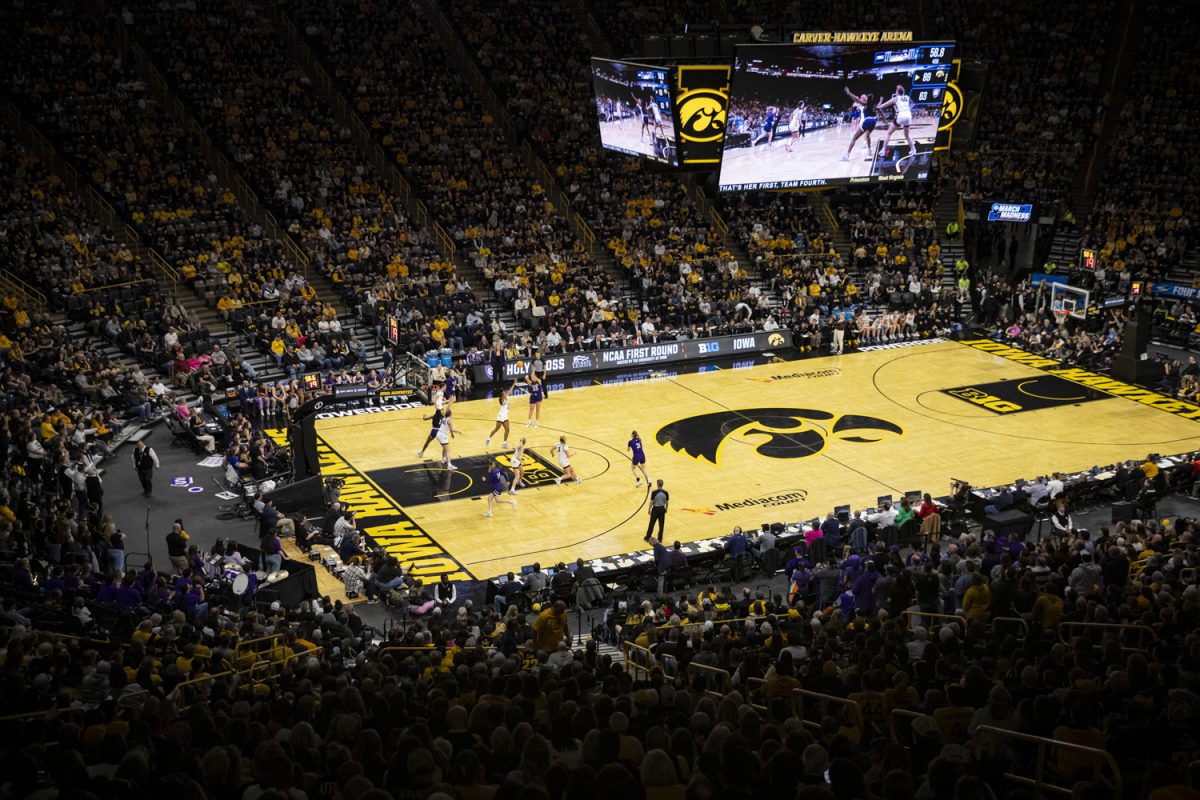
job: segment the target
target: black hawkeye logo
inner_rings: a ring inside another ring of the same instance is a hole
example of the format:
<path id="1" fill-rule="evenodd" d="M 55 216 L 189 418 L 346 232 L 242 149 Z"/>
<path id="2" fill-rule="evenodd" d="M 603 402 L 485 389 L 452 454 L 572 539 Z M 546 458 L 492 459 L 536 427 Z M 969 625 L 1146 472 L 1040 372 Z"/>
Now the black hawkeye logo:
<path id="1" fill-rule="evenodd" d="M 708 142 L 717 140 L 723 137 L 725 131 L 728 99 L 724 94 L 712 89 L 697 89 L 684 93 L 678 101 L 681 136 L 687 141 L 696 142 Z"/>
<path id="2" fill-rule="evenodd" d="M 716 464 L 723 444 L 730 440 L 753 446 L 757 453 L 766 457 L 784 459 L 809 457 L 823 451 L 830 439 L 856 443 L 876 443 L 893 435 L 903 435 L 903 429 L 893 422 L 870 416 L 851 414 L 839 416 L 823 410 L 795 408 L 751 408 L 715 412 L 678 420 L 661 427 L 654 436 L 658 443 L 697 459 Z"/>

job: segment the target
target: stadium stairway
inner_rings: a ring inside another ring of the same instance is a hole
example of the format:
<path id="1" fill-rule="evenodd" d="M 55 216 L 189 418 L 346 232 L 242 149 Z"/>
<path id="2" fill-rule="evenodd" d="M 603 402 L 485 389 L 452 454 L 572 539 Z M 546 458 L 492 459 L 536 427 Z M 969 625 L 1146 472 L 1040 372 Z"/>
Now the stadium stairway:
<path id="1" fill-rule="evenodd" d="M 1056 229 L 1048 251 L 1048 260 L 1055 264 L 1058 272 L 1067 272 L 1078 263 L 1081 238 L 1078 230 L 1060 224 Z M 1040 270 L 1044 265 L 1041 264 L 1033 264 L 1034 271 Z"/>
<path id="2" fill-rule="evenodd" d="M 559 185 L 553 173 L 527 140 L 521 137 L 503 101 L 490 86 L 485 73 L 476 59 L 467 48 L 462 38 L 435 0 L 416 0 L 416 4 L 433 25 L 447 55 L 461 66 L 462 74 L 496 121 L 532 176 L 536 177 L 546 196 L 579 240 L 585 244 L 593 258 L 605 251 L 604 244 L 573 206 L 569 198 Z M 619 285 L 628 285 L 613 263 L 605 263 L 605 268 Z"/>
<path id="3" fill-rule="evenodd" d="M 295 59 L 300 63 L 327 107 L 333 110 L 335 119 L 351 132 L 358 150 L 365 155 L 392 193 L 403 201 L 410 224 L 421 229 L 456 266 L 460 275 L 467 276 L 475 272 L 468 265 L 469 258 L 457 245 L 445 229 L 428 211 L 427 205 L 391 161 L 370 127 L 360 118 L 353 105 L 331 77 L 332 71 L 305 39 L 296 20 L 281 7 L 277 11 L 280 21 L 279 32 L 285 38 Z M 477 300 L 484 302 L 493 296 L 484 284 L 471 281 L 471 289 Z"/>
<path id="4" fill-rule="evenodd" d="M 1142 4 L 1131 0 L 1118 0 L 1118 6 L 1112 15 L 1106 36 L 1105 57 L 1100 80 L 1105 86 L 1100 134 L 1095 139 L 1092 152 L 1086 166 L 1077 174 L 1072 197 L 1073 209 L 1079 220 L 1086 219 L 1091 210 L 1095 195 L 1102 181 L 1115 136 L 1120 129 L 1120 112 L 1128 101 L 1133 68 L 1132 60 L 1136 49 L 1136 41 L 1131 40 L 1130 34 L 1137 36 L 1143 24 Z"/>

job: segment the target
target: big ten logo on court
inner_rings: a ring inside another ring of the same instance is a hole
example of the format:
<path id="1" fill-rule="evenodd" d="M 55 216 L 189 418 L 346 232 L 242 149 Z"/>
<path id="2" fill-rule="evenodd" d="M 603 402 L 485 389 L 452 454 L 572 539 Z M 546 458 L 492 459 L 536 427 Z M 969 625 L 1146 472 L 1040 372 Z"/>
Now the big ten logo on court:
<path id="1" fill-rule="evenodd" d="M 998 414 L 1005 414 L 1023 410 L 1022 406 L 1011 401 L 1007 401 L 974 387 L 963 387 L 955 389 L 948 390 L 947 394 L 960 398 Z"/>
<path id="2" fill-rule="evenodd" d="M 729 98 L 730 65 L 682 65 L 676 68 L 676 91 L 675 95 L 676 117 L 679 123 L 679 151 L 681 164 L 717 163 L 720 159 L 725 130 Z"/>
<path id="3" fill-rule="evenodd" d="M 665 425 L 656 432 L 655 438 L 658 443 L 697 459 L 719 466 L 719 456 L 727 442 L 734 441 L 750 446 L 757 455 L 780 459 L 803 458 L 821 453 L 831 440 L 855 443 L 878 443 L 895 435 L 901 437 L 905 431 L 896 423 L 875 417 L 855 414 L 836 415 L 826 411 L 814 409 L 768 407 L 730 410 L 689 417 Z"/>
<path id="4" fill-rule="evenodd" d="M 720 343 L 716 341 L 712 341 L 708 342 L 698 342 L 698 351 L 700 355 L 715 354 L 720 352 Z M 736 347 L 736 339 L 735 341 L 735 349 Z"/>
<path id="5" fill-rule="evenodd" d="M 525 485 L 535 487 L 552 483 L 564 473 L 550 462 L 527 450 L 523 455 L 520 464 L 522 471 L 521 480 Z M 511 454 L 505 454 L 497 459 L 501 465 L 512 469 L 516 466 L 513 462 Z"/>

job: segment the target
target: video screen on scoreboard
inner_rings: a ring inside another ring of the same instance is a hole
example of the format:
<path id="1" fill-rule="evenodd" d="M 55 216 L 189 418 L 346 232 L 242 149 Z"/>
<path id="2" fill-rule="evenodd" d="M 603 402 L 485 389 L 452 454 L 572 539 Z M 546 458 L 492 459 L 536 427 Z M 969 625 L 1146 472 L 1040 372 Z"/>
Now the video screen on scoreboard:
<path id="1" fill-rule="evenodd" d="M 954 43 L 940 42 L 891 47 L 874 44 L 785 44 L 737 46 L 718 187 L 725 192 L 927 179 L 950 80 L 954 77 Z"/>
<path id="2" fill-rule="evenodd" d="M 594 58 L 591 62 L 598 120 L 602 146 L 615 151 L 644 157 L 671 165 L 677 165 L 676 132 L 672 111 L 669 68 Z"/>

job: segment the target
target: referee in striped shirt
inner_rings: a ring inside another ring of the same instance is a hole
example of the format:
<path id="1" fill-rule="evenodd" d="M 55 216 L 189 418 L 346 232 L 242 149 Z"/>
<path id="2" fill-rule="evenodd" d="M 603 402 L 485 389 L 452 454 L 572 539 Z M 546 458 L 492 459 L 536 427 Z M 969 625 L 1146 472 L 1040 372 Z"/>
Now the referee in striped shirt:
<path id="1" fill-rule="evenodd" d="M 650 541 L 656 521 L 658 525 L 658 541 L 663 542 L 665 518 L 669 501 L 669 494 L 663 487 L 663 479 L 657 479 L 656 488 L 650 495 L 649 515 L 650 519 L 644 541 Z"/>

